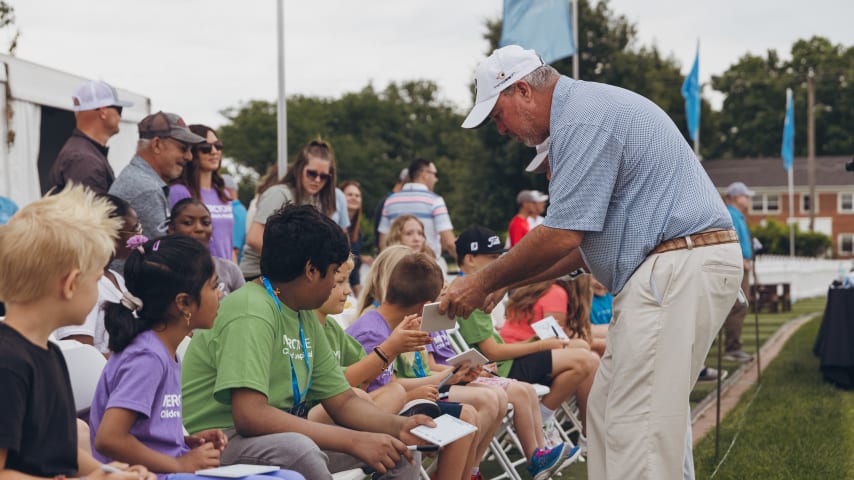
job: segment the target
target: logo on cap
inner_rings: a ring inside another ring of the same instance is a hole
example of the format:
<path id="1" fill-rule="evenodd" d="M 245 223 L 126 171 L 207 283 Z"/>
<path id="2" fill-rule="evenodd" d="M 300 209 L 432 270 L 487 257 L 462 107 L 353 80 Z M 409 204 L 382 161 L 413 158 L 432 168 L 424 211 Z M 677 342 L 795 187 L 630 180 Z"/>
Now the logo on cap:
<path id="1" fill-rule="evenodd" d="M 471 242 L 470 244 L 470 248 L 471 252 L 473 252 L 477 251 L 479 247 L 478 242 Z"/>
<path id="2" fill-rule="evenodd" d="M 505 74 L 503 71 L 498 73 L 495 78 L 496 80 L 500 80 L 504 79 L 505 75 Z"/>
<path id="3" fill-rule="evenodd" d="M 488 242 L 487 248 L 490 248 L 495 246 L 500 245 L 500 240 L 498 236 L 493 236 L 489 237 L 487 242 Z"/>

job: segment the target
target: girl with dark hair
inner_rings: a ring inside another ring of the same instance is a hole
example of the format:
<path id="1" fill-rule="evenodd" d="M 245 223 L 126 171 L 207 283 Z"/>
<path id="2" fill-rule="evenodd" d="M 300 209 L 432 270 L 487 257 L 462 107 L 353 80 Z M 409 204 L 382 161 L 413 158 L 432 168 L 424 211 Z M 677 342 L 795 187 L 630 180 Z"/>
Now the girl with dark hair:
<path id="1" fill-rule="evenodd" d="M 167 233 L 189 236 L 201 242 L 203 246 L 209 247 L 212 233 L 212 224 L 211 215 L 207 207 L 202 201 L 192 198 L 186 198 L 176 203 L 172 208 L 167 228 Z M 214 256 L 213 260 L 217 274 L 223 285 L 223 293 L 227 294 L 241 287 L 245 283 L 241 271 L 234 263 L 229 260 Z"/>
<path id="2" fill-rule="evenodd" d="M 108 346 L 109 336 L 105 328 L 103 307 L 106 302 L 118 302 L 126 290 L 124 279 L 120 273 L 109 268 L 109 263 L 104 269 L 104 274 L 98 282 L 98 301 L 82 325 L 67 326 L 57 329 L 53 335 L 60 340 L 65 339 L 76 340 L 82 343 L 92 345 L 108 358 L 110 353 Z M 113 207 L 110 218 L 121 218 L 123 222 L 115 242 L 115 252 L 109 261 L 118 260 L 124 261 L 130 254 L 128 242 L 132 243 L 141 239 L 142 228 L 135 211 L 125 200 L 110 194 L 101 194 L 97 196 L 107 200 Z"/>
<path id="3" fill-rule="evenodd" d="M 291 204 L 299 205 L 308 204 L 312 205 L 325 215 L 335 220 L 338 225 L 345 229 L 350 225 L 346 215 L 339 219 L 339 210 L 346 211 L 346 202 L 340 193 L 340 202 L 337 198 L 335 158 L 334 152 L 330 144 L 322 140 L 313 140 L 304 146 L 298 154 L 294 163 L 280 182 L 271 186 L 261 193 L 247 233 L 243 259 L 240 266 L 245 278 L 251 280 L 260 276 L 260 259 L 263 242 L 265 225 L 268 217 L 286 205 Z"/>
<path id="4" fill-rule="evenodd" d="M 169 190 L 170 206 L 174 207 L 177 202 L 186 198 L 193 198 L 202 201 L 211 213 L 212 225 L 212 233 L 209 243 L 210 252 L 213 256 L 230 260 L 232 259 L 233 210 L 232 201 L 225 187 L 224 181 L 219 171 L 221 165 L 223 145 L 212 128 L 199 124 L 189 125 L 190 130 L 207 140 L 192 147 L 193 160 L 184 166 L 182 176 L 171 185 Z"/>

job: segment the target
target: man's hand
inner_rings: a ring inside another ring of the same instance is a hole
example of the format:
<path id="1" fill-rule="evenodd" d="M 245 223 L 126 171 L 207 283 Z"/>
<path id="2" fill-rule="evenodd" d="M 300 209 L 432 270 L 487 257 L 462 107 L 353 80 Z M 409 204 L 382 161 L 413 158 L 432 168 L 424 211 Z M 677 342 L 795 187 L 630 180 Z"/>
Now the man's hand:
<path id="1" fill-rule="evenodd" d="M 385 474 L 396 465 L 402 456 L 408 459 L 411 463 L 413 460 L 412 454 L 407 448 L 403 441 L 386 434 L 354 431 L 353 441 L 349 450 L 347 453 L 359 459 L 365 463 L 370 467 L 381 474 Z"/>
<path id="2" fill-rule="evenodd" d="M 487 294 L 484 290 L 478 274 L 472 274 L 474 275 L 461 277 L 454 281 L 442 299 L 439 306 L 439 312 L 447 315 L 452 318 L 460 317 L 465 319 L 476 309 L 481 308 L 484 304 Z"/>

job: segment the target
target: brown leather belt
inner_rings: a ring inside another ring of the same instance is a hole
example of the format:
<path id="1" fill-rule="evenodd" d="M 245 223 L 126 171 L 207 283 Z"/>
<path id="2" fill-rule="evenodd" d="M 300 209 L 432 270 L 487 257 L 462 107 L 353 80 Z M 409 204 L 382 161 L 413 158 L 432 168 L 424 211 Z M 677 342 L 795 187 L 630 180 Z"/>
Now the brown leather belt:
<path id="1" fill-rule="evenodd" d="M 728 243 L 736 243 L 739 241 L 735 230 L 714 230 L 668 240 L 661 243 L 651 252 L 656 254 L 670 251 L 684 249 Z"/>

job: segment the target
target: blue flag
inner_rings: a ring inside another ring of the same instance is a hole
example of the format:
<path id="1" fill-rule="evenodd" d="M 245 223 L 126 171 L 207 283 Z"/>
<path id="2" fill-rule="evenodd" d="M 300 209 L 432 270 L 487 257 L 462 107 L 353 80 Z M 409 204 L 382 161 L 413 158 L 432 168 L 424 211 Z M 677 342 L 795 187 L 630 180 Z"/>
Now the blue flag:
<path id="1" fill-rule="evenodd" d="M 699 80 L 699 44 L 698 44 L 694 61 L 691 69 L 684 81 L 682 86 L 681 93 L 685 100 L 685 106 L 688 130 L 690 136 L 693 141 L 697 141 L 700 119 L 701 92 Z"/>
<path id="2" fill-rule="evenodd" d="M 499 43 L 500 47 L 513 44 L 534 50 L 541 55 L 547 64 L 575 54 L 576 50 L 573 39 L 570 8 L 568 0 L 504 0 L 502 34 Z"/>
<path id="3" fill-rule="evenodd" d="M 791 170 L 793 164 L 794 150 L 794 111 L 792 91 L 791 89 L 787 88 L 786 93 L 786 109 L 783 133 L 783 137 L 781 153 L 784 163 L 784 167 L 787 171 Z"/>

